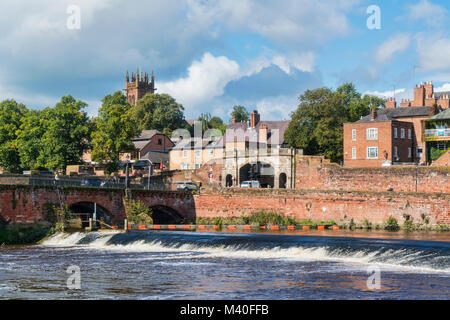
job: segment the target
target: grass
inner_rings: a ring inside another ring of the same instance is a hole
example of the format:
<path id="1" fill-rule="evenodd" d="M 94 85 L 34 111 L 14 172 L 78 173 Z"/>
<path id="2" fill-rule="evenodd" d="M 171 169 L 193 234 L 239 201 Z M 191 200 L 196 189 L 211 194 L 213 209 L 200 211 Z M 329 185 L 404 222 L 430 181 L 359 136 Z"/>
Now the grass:
<path id="1" fill-rule="evenodd" d="M 234 216 L 226 217 L 196 218 L 196 225 L 215 225 L 219 226 L 226 225 L 256 225 L 260 226 L 271 225 L 306 225 L 310 226 L 325 225 L 332 225 L 336 224 L 335 221 L 323 221 L 301 220 L 299 221 L 294 219 L 272 211 L 266 211 L 262 210 L 253 212 L 249 215 Z"/>

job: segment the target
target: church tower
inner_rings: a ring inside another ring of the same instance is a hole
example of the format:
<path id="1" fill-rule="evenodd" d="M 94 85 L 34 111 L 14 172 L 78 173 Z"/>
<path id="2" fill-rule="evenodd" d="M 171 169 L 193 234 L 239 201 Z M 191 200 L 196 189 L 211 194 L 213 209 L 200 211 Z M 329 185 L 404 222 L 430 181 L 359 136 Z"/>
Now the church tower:
<path id="1" fill-rule="evenodd" d="M 150 80 L 147 73 L 138 72 L 140 71 L 137 68 L 137 72 L 131 74 L 131 80 L 127 70 L 126 77 L 126 86 L 125 90 L 128 102 L 132 105 L 136 105 L 137 101 L 148 93 L 154 94 L 156 90 L 154 79 L 154 72 L 153 72 Z"/>

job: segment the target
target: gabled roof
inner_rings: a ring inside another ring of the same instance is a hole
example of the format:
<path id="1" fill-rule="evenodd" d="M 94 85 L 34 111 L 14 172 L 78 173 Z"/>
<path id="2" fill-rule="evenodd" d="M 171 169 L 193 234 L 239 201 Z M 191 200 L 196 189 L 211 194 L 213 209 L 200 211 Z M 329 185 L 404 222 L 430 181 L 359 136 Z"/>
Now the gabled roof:
<path id="1" fill-rule="evenodd" d="M 446 95 L 450 96 L 450 91 L 447 91 L 443 92 L 435 92 L 434 95 L 436 98 L 442 98 L 444 96 L 448 96 Z"/>
<path id="2" fill-rule="evenodd" d="M 153 136 L 157 134 L 161 134 L 161 132 L 157 130 L 143 130 L 141 133 L 141 135 L 139 137 L 133 138 L 133 141 L 144 140 L 150 140 Z"/>
<path id="3" fill-rule="evenodd" d="M 368 115 L 357 121 L 357 123 L 368 122 L 379 122 L 397 120 L 401 120 L 401 118 L 420 117 L 427 117 L 431 115 L 432 111 L 432 107 L 421 106 L 423 107 L 409 107 L 387 108 L 383 108 L 377 109 L 377 115 L 375 119 L 371 121 L 371 114 Z"/>

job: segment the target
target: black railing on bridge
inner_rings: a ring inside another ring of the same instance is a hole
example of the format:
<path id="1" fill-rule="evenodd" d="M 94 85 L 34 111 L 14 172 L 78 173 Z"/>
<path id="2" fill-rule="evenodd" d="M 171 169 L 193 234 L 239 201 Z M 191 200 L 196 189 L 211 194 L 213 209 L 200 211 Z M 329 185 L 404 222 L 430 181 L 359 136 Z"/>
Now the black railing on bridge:
<path id="1" fill-rule="evenodd" d="M 8 174 L 0 174 L 0 185 L 21 185 L 44 186 L 78 187 L 95 188 L 116 188 L 125 189 L 125 177 L 121 177 L 113 178 L 109 177 L 93 176 L 86 177 L 78 176 L 60 176 L 56 177 L 52 175 L 30 175 Z M 173 189 L 172 183 L 164 183 L 160 181 L 152 181 L 152 177 L 150 177 L 150 183 L 147 177 L 129 177 L 129 185 L 131 189 L 171 190 L 176 190 L 176 185 Z"/>

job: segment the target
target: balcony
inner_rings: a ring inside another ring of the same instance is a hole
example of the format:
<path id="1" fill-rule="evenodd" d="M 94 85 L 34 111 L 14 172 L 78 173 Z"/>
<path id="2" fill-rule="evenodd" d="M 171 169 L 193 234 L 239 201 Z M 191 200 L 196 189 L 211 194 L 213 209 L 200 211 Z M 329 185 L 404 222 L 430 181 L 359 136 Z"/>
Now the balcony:
<path id="1" fill-rule="evenodd" d="M 448 129 L 429 129 L 425 130 L 425 137 L 426 141 L 432 141 L 445 140 L 449 140 L 450 138 L 450 128 L 446 128 Z"/>

